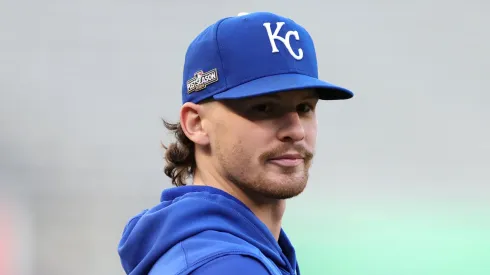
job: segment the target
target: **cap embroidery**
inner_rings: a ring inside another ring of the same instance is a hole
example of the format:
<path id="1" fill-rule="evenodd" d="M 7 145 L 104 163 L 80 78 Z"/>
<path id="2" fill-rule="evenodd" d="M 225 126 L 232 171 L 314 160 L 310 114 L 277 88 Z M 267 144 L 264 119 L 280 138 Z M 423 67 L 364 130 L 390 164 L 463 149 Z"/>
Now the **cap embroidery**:
<path id="1" fill-rule="evenodd" d="M 297 31 L 291 31 L 291 30 L 286 33 L 285 37 L 282 37 L 278 35 L 285 22 L 277 22 L 275 31 L 272 34 L 271 27 L 271 23 L 267 22 L 262 25 L 266 28 L 266 29 L 272 49 L 272 53 L 276 53 L 279 52 L 279 51 L 276 45 L 275 40 L 278 40 L 282 42 L 287 49 L 291 55 L 291 56 L 297 60 L 301 60 L 303 57 L 303 51 L 300 47 L 298 50 L 298 54 L 295 53 L 292 48 L 290 42 L 290 36 L 292 35 L 298 42 L 300 39 L 299 35 Z"/>
<path id="2" fill-rule="evenodd" d="M 207 72 L 204 72 L 201 70 L 195 73 L 193 78 L 189 79 L 187 82 L 187 90 L 188 94 L 205 89 L 210 84 L 218 82 L 218 74 L 217 69 L 213 69 Z"/>

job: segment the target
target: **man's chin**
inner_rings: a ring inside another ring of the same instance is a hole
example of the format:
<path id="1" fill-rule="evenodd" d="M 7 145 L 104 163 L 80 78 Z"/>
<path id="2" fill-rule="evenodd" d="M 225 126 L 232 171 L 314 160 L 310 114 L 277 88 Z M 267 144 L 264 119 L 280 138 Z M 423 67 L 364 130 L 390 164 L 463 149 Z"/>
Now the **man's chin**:
<path id="1" fill-rule="evenodd" d="M 254 197 L 261 197 L 270 200 L 270 199 L 279 200 L 289 199 L 300 195 L 306 187 L 308 179 L 308 175 L 303 172 L 299 172 L 288 174 L 274 172 L 270 171 L 271 172 L 262 174 L 257 180 L 247 181 L 240 181 L 234 180 L 235 184 L 246 193 Z"/>
<path id="2" fill-rule="evenodd" d="M 285 200 L 293 198 L 301 194 L 304 191 L 300 191 L 296 192 L 274 192 L 264 193 L 263 196 L 269 199 L 280 200 Z"/>
<path id="3" fill-rule="evenodd" d="M 259 188 L 261 189 L 256 191 L 266 198 L 280 200 L 289 199 L 295 197 L 299 195 L 303 192 L 306 187 L 306 181 L 302 180 L 297 182 L 292 182 L 289 180 L 283 180 L 285 181 L 271 183 L 264 188 Z"/>

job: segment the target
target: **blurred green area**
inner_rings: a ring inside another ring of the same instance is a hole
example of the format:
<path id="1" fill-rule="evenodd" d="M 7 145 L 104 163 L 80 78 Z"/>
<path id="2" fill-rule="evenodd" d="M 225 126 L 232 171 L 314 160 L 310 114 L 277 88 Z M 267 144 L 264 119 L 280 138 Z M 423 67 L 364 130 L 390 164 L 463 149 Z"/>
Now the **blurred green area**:
<path id="1" fill-rule="evenodd" d="M 389 208 L 375 205 L 359 206 L 341 206 L 341 204 L 315 202 L 319 207 L 312 208 L 310 200 L 308 210 L 298 202 L 289 203 L 283 226 L 295 245 L 302 275 L 439 275 L 490 275 L 490 205 L 470 208 L 420 206 L 412 207 L 408 204 L 396 204 Z"/>

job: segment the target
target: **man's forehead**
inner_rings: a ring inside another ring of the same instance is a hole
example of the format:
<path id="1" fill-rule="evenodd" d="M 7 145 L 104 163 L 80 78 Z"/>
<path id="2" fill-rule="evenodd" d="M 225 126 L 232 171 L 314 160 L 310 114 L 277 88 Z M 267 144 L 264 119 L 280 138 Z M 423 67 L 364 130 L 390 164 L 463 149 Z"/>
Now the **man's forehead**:
<path id="1" fill-rule="evenodd" d="M 218 106 L 224 107 L 225 109 L 229 109 L 225 106 L 229 107 L 234 106 L 236 107 L 244 104 L 248 105 L 258 101 L 269 100 L 292 102 L 296 100 L 318 100 L 319 96 L 317 90 L 313 89 L 304 89 L 298 90 L 285 91 L 273 93 L 257 96 L 251 97 L 247 97 L 236 99 L 230 99 L 218 100 L 210 99 L 200 103 L 207 110 L 214 109 Z"/>

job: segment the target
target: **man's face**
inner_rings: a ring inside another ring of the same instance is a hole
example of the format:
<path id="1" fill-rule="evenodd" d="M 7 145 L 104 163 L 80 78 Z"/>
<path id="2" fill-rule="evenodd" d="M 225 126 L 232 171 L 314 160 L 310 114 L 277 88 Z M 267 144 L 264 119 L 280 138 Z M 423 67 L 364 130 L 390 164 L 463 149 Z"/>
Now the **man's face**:
<path id="1" fill-rule="evenodd" d="M 315 148 L 317 131 L 317 124 L 315 108 L 319 98 L 314 90 L 292 91 L 257 97 L 253 98 L 212 102 L 211 111 L 206 124 L 210 141 L 210 153 L 213 163 L 222 175 L 246 192 L 257 193 L 267 198 L 284 199 L 294 197 L 303 191 L 307 183 L 309 171 Z"/>

